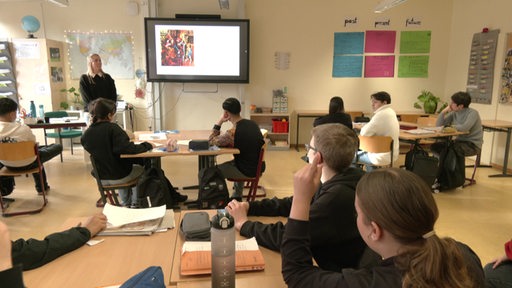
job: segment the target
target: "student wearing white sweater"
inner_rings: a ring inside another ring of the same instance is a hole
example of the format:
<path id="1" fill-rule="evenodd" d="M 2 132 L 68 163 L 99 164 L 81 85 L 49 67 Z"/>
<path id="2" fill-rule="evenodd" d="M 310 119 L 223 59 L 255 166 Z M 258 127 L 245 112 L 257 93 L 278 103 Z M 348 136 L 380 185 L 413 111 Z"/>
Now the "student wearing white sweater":
<path id="1" fill-rule="evenodd" d="M 391 97 L 387 92 L 381 91 L 371 95 L 371 103 L 374 114 L 370 121 L 361 128 L 360 135 L 365 136 L 391 136 L 394 142 L 393 151 L 394 156 L 392 161 L 396 161 L 399 155 L 399 132 L 400 128 L 395 111 L 391 107 Z M 391 153 L 371 153 L 364 151 L 358 151 L 356 162 L 365 164 L 367 172 L 373 170 L 373 166 L 388 165 L 391 160 Z"/>

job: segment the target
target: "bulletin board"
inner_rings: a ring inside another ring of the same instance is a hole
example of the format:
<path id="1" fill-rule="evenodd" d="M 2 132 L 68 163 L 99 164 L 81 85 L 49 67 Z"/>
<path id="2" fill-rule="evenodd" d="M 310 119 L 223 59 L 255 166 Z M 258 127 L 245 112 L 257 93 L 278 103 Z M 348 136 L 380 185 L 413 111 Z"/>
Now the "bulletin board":
<path id="1" fill-rule="evenodd" d="M 499 30 L 491 30 L 486 32 L 476 33 L 473 36 L 470 55 L 466 91 L 471 95 L 472 103 L 491 104 L 493 85 L 496 48 L 499 34 Z"/>
<path id="2" fill-rule="evenodd" d="M 502 70 L 501 77 L 502 82 L 501 85 L 500 103 L 512 103 L 512 32 L 507 34 L 506 50 L 507 52 Z"/>

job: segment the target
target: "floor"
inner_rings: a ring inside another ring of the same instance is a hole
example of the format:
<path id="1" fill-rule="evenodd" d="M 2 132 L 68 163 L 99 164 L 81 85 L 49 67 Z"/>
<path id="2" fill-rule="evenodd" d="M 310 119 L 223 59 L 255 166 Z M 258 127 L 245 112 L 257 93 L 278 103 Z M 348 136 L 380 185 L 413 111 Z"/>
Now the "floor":
<path id="1" fill-rule="evenodd" d="M 436 225 L 436 232 L 442 236 L 450 236 L 471 246 L 480 257 L 484 264 L 504 253 L 503 244 L 512 238 L 510 226 L 512 222 L 512 213 L 510 207 L 512 196 L 512 178 L 489 178 L 488 175 L 501 172 L 492 168 L 478 168 L 476 176 L 477 184 L 463 189 L 456 189 L 434 195 L 440 210 L 440 217 Z M 10 228 L 12 238 L 42 238 L 49 233 L 58 231 L 65 220 L 70 217 L 86 216 L 102 211 L 94 205 L 99 196 L 95 182 L 90 174 L 91 168 L 84 160 L 84 151 L 76 146 L 75 154 L 71 155 L 69 149 L 64 151 L 64 163 L 57 157 L 45 164 L 51 189 L 49 193 L 47 207 L 40 214 L 1 218 Z M 293 148 L 287 151 L 267 151 L 266 156 L 267 169 L 260 183 L 266 187 L 268 197 L 283 197 L 291 195 L 293 186 L 292 175 L 305 164 L 300 158 L 305 151 L 296 152 Z M 197 183 L 197 157 L 164 157 L 162 161 L 162 167 L 174 186 L 182 187 Z M 19 206 L 34 206 L 43 199 L 35 193 L 32 177 L 27 178 L 23 177 L 16 179 L 17 186 L 12 195 L 17 201 L 9 208 L 14 210 Z M 197 197 L 197 190 L 180 191 L 187 194 L 191 200 Z M 218 163 L 228 160 L 231 156 L 219 156 Z M 472 168 L 467 168 L 466 174 L 472 173 Z M 398 163 L 403 163 L 403 154 Z"/>

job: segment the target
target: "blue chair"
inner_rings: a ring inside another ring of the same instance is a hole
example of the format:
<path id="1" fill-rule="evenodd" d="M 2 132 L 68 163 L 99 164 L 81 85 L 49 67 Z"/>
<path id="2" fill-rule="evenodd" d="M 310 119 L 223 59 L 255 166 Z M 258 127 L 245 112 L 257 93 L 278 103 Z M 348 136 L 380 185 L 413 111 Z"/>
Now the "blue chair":
<path id="1" fill-rule="evenodd" d="M 53 138 L 58 139 L 60 144 L 62 145 L 62 139 L 70 139 L 71 154 L 73 154 L 73 138 L 82 137 L 82 130 L 76 130 L 68 128 L 64 128 L 62 129 L 50 129 L 55 132 L 48 132 L 44 128 L 45 140 L 45 144 L 47 144 L 47 138 Z M 61 118 L 68 117 L 68 113 L 65 111 L 52 111 L 50 112 L 45 112 L 45 118 Z M 62 152 L 60 156 L 62 163 L 63 161 Z"/>

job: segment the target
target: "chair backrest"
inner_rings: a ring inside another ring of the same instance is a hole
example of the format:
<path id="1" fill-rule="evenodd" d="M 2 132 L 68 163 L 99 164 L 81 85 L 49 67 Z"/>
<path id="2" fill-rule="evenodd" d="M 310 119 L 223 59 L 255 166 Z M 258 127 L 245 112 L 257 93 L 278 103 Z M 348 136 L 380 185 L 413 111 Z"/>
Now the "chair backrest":
<path id="1" fill-rule="evenodd" d="M 365 136 L 359 135 L 359 148 L 367 152 L 374 153 L 385 153 L 389 152 L 391 153 L 390 157 L 391 161 L 390 166 L 392 166 L 394 154 L 393 150 L 393 146 L 394 142 L 391 136 Z"/>
<path id="2" fill-rule="evenodd" d="M 436 125 L 437 118 L 433 117 L 420 117 L 417 119 L 417 123 L 418 127 L 435 127 Z"/>
<path id="3" fill-rule="evenodd" d="M 352 119 L 355 119 L 356 117 L 360 117 L 364 116 L 364 113 L 361 111 L 347 111 L 346 113 L 350 115 Z"/>
<path id="4" fill-rule="evenodd" d="M 0 161 L 16 161 L 25 160 L 33 157 L 37 157 L 37 147 L 34 141 L 25 141 L 21 142 L 5 143 L 0 143 Z"/>
<path id="5" fill-rule="evenodd" d="M 59 118 L 68 117 L 68 113 L 65 111 L 49 111 L 44 113 L 45 117 L 52 118 Z"/>
<path id="6" fill-rule="evenodd" d="M 262 177 L 261 176 L 263 172 L 262 170 L 263 168 L 264 156 L 267 143 L 266 140 L 265 142 L 262 146 L 260 152 L 256 174 L 256 178 Z"/>

